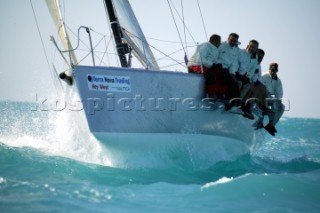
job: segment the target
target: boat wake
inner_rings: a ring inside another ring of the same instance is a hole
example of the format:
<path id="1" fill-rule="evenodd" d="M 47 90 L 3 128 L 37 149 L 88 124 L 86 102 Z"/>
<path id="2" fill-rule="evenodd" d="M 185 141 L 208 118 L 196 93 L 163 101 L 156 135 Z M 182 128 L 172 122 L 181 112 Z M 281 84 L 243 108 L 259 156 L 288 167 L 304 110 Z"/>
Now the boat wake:
<path id="1" fill-rule="evenodd" d="M 233 161 L 239 156 L 249 153 L 250 151 L 245 144 L 235 140 L 216 136 L 201 135 L 197 134 L 192 130 L 186 128 L 183 134 L 122 134 L 123 141 L 119 142 L 117 134 L 111 134 L 107 141 L 101 141 L 93 136 L 90 132 L 86 122 L 82 111 L 72 111 L 68 110 L 58 111 L 35 111 L 35 103 L 13 102 L 0 102 L 2 111 L 1 116 L 1 125 L 0 142 L 10 147 L 30 147 L 40 151 L 49 156 L 61 156 L 83 162 L 119 168 L 178 168 L 191 171 L 200 170 L 208 168 L 220 161 Z M 150 143 L 143 143 L 147 141 Z"/>
<path id="2" fill-rule="evenodd" d="M 69 158 L 84 162 L 110 166 L 111 163 L 104 151 L 104 149 L 98 141 L 91 135 L 82 115 L 78 112 L 72 113 L 74 112 L 66 110 L 60 111 L 43 111 L 35 110 L 37 106 L 33 103 L 13 102 L 1 102 L 0 104 L 2 109 L 1 118 L 2 122 L 1 123 L 0 141 L 5 144 L 11 147 L 30 147 L 39 150 L 47 155 L 56 156 L 60 156 Z"/>

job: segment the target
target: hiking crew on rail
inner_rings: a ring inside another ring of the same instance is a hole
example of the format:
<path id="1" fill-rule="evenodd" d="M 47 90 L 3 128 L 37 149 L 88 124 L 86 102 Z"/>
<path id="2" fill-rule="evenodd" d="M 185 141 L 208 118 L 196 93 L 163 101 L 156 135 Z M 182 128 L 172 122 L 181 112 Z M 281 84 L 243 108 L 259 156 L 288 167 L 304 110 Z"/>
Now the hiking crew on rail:
<path id="1" fill-rule="evenodd" d="M 282 95 L 276 95 L 277 101 L 274 100 L 272 105 L 266 101 L 276 92 L 271 91 L 271 86 L 270 79 L 273 79 L 271 71 L 262 77 L 260 64 L 265 54 L 263 50 L 259 49 L 259 42 L 256 40 L 250 40 L 245 50 L 238 47 L 241 43 L 238 41 L 239 35 L 231 32 L 227 40 L 221 43 L 221 39 L 220 35 L 214 34 L 210 37 L 209 41 L 198 45 L 188 64 L 188 73 L 203 74 L 205 81 L 205 89 L 208 97 L 225 103 L 225 110 L 228 111 L 233 107 L 240 108 L 243 112 L 243 116 L 249 119 L 254 119 L 251 109 L 254 103 L 261 109 L 263 113 L 269 116 L 270 123 L 265 128 L 271 135 L 275 135 L 276 130 L 275 125 L 283 114 L 284 107 L 281 101 Z M 277 86 L 282 89 L 281 81 L 278 81 Z M 275 67 L 274 62 L 272 67 Z"/>

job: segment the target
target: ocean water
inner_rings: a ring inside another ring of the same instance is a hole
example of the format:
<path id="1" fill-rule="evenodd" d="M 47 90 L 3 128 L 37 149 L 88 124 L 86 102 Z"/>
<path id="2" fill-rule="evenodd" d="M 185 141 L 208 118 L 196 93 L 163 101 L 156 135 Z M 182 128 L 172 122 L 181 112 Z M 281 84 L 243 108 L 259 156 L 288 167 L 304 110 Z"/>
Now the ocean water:
<path id="1" fill-rule="evenodd" d="M 70 111 L 56 111 L 43 108 L 39 110 L 36 105 L 28 103 L 0 101 L 0 212 L 128 212 L 320 212 L 320 119 L 288 118 L 281 119 L 277 127 L 279 133 L 274 137 L 268 135 L 254 150 L 229 160 L 223 160 L 215 163 L 206 168 L 190 166 L 190 160 L 181 153 L 180 164 L 171 163 L 166 167 L 159 167 L 160 162 L 153 162 L 153 167 L 139 167 L 113 166 L 113 160 L 108 157 L 108 150 L 92 136 L 88 133 L 88 129 L 80 115 L 70 120 Z M 179 153 L 174 157 L 179 159 Z"/>

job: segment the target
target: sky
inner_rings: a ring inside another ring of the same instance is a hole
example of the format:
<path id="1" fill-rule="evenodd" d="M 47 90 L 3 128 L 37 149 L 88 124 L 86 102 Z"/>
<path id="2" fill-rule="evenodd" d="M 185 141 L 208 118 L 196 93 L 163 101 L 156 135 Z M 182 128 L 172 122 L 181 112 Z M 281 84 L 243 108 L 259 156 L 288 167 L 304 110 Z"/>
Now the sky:
<path id="1" fill-rule="evenodd" d="M 191 58 L 195 44 L 205 42 L 212 33 L 221 35 L 223 41 L 227 39 L 229 33 L 234 32 L 239 34 L 241 43 L 240 48 L 244 48 L 252 38 L 258 40 L 261 48 L 265 50 L 266 54 L 262 64 L 262 70 L 266 72 L 270 63 L 276 62 L 280 65 L 278 74 L 283 83 L 284 95 L 288 109 L 284 115 L 290 117 L 320 118 L 320 97 L 318 93 L 319 89 L 320 71 L 318 60 L 320 59 L 320 1 L 316 0 L 239 0 L 198 0 L 203 18 L 204 28 L 196 0 L 183 1 L 183 10 L 179 0 L 171 0 L 180 14 L 183 12 L 184 22 L 188 28 L 182 28 L 181 21 L 178 25 L 181 38 L 193 47 L 186 48 L 187 53 Z M 44 0 L 32 0 L 33 10 L 29 0 L 1 0 L 0 5 L 1 42 L 0 63 L 0 100 L 27 101 L 35 101 L 35 94 L 44 97 L 54 94 L 54 88 L 50 74 L 54 61 L 60 57 L 50 41 L 49 35 L 56 35 L 56 30 Z M 144 33 L 150 43 L 165 52 L 170 53 L 182 47 L 168 4 L 167 0 L 129 0 Z M 63 12 L 66 24 L 71 32 L 77 32 L 78 27 L 82 25 L 88 26 L 96 32 L 93 39 L 96 44 L 103 35 L 110 35 L 109 27 L 102 0 L 61 0 L 64 7 Z M 57 71 L 65 70 L 65 65 L 55 64 Z M 186 72 L 186 69 L 179 67 L 170 67 L 169 69 Z M 39 34 L 34 16 L 33 8 L 35 12 L 40 32 Z M 177 43 L 165 43 L 157 40 L 174 41 Z M 156 58 L 161 57 L 159 52 L 154 51 Z M 77 43 L 76 39 L 72 37 L 72 43 Z M 90 64 L 90 59 L 83 62 Z M 84 34 L 83 40 L 87 40 Z M 185 34 L 186 29 L 190 32 Z M 177 23 L 179 19 L 175 16 Z M 41 38 L 44 44 L 43 49 Z"/>

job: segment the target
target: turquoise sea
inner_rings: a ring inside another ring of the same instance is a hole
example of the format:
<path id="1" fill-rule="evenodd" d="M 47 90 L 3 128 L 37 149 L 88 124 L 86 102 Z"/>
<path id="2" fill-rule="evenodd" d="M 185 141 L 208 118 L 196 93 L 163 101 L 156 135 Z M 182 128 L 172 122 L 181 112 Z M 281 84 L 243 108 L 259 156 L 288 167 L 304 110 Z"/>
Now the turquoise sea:
<path id="1" fill-rule="evenodd" d="M 179 164 L 170 164 L 166 167 L 158 166 L 161 162 L 151 162 L 153 166 L 148 168 L 138 165 L 129 167 L 125 165 L 118 167 L 111 166 L 113 159 L 109 159 L 105 148 L 89 134 L 84 124 L 80 122 L 69 122 L 66 118 L 70 112 L 60 112 L 44 109 L 36 111 L 34 104 L 19 102 L 0 101 L 0 212 L 109 212 L 113 213 L 122 212 L 239 212 L 320 212 L 320 119 L 298 118 L 282 118 L 277 126 L 278 132 L 276 138 L 269 135 L 254 150 L 231 160 L 225 160 L 217 162 L 207 168 L 191 166 L 192 162 L 184 156 L 180 158 Z M 179 159 L 179 153 L 174 157 Z"/>

